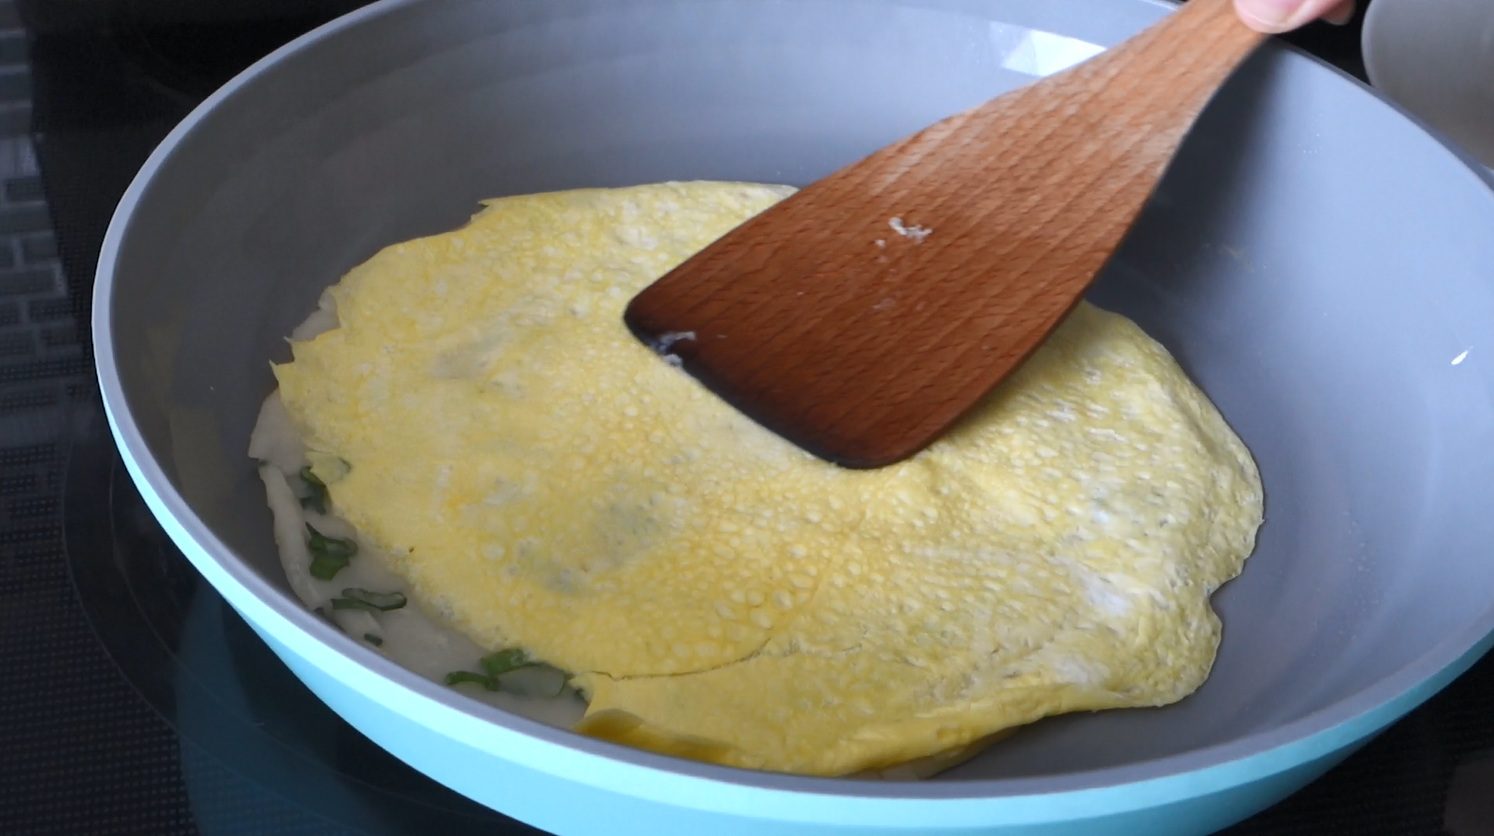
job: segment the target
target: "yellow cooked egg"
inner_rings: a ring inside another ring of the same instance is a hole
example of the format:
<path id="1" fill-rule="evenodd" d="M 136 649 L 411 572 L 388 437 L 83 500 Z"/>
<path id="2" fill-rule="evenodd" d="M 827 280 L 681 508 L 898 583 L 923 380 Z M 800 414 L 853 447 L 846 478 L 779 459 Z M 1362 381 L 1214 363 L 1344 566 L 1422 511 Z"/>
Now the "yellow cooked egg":
<path id="1" fill-rule="evenodd" d="M 579 731 L 648 748 L 734 766 L 835 776 L 929 758 L 941 764 L 998 732 L 1060 712 L 1173 703 L 1206 679 L 1221 635 L 1208 596 L 1241 570 L 1263 516 L 1260 479 L 1247 449 L 1165 351 L 1125 318 L 1083 304 L 1027 363 L 951 433 L 914 458 L 879 470 L 849 471 L 820 461 L 753 423 L 638 343 L 621 322 L 623 306 L 642 287 L 790 190 L 749 184 L 695 182 L 544 194 L 491 200 L 466 228 L 386 248 L 330 289 L 340 327 L 293 344 L 294 362 L 276 367 L 283 401 L 339 514 L 380 550 L 425 604 L 487 649 L 518 647 L 569 673 L 591 701 Z"/>

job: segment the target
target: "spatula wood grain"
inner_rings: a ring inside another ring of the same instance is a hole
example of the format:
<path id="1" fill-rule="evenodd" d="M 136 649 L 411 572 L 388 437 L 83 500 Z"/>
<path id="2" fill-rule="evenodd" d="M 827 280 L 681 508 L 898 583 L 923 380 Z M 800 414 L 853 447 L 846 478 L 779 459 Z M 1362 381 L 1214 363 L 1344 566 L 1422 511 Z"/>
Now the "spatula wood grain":
<path id="1" fill-rule="evenodd" d="M 1219 86 L 1264 37 L 1238 22 L 1229 0 L 1194 0 L 1152 28 L 1089 61 L 933 125 L 813 184 L 737 228 L 641 292 L 628 306 L 624 321 L 639 339 L 682 360 L 684 369 L 750 417 L 816 455 L 854 469 L 886 465 L 914 454 L 935 440 L 1018 366 L 1070 311 L 1127 233 L 1193 123 Z"/>

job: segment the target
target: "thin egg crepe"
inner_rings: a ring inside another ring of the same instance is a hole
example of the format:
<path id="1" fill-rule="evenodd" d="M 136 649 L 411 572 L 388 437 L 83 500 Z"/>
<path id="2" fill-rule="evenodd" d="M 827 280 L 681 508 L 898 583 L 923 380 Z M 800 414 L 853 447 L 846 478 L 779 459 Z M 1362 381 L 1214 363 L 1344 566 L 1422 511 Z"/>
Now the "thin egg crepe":
<path id="1" fill-rule="evenodd" d="M 879 470 L 848 471 L 820 461 L 751 422 L 633 339 L 620 319 L 631 295 L 708 243 L 789 193 L 782 187 L 696 181 L 494 199 L 466 228 L 385 248 L 330 289 L 339 326 L 293 345 L 294 361 L 275 368 L 284 404 L 339 515 L 379 549 L 427 607 L 490 651 L 516 647 L 568 673 L 590 702 L 578 731 L 646 748 L 733 766 L 835 777 L 919 761 L 947 764 L 1000 732 L 1061 712 L 1169 704 L 1186 696 L 1207 678 L 1222 631 L 1208 596 L 1241 570 L 1262 519 L 1262 485 L 1248 450 L 1163 348 L 1122 317 L 1082 304 L 1031 359 L 950 434 L 914 458 Z"/>

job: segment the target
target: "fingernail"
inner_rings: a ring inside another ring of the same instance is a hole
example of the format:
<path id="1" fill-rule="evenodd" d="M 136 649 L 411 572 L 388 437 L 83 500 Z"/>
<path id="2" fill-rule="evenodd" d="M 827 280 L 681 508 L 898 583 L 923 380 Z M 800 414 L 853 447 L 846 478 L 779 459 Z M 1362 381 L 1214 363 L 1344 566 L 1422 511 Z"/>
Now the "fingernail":
<path id="1" fill-rule="evenodd" d="M 1354 3 L 1344 3 L 1323 16 L 1323 20 L 1331 24 L 1338 26 L 1344 26 L 1348 24 L 1353 20 L 1356 9 Z"/>
<path id="2" fill-rule="evenodd" d="M 1252 19 L 1264 29 L 1278 30 L 1294 23 L 1296 17 L 1304 5 L 1304 0 L 1236 0 L 1236 7 L 1242 16 Z"/>

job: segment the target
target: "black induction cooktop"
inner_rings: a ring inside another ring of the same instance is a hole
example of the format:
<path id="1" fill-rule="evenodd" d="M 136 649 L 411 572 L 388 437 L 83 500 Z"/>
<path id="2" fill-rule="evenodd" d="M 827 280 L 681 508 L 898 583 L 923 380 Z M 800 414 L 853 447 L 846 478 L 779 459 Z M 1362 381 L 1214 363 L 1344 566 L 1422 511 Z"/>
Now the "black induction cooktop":
<path id="1" fill-rule="evenodd" d="M 200 100 L 250 62 L 305 30 L 363 4 L 358 0 L 0 0 L 0 836 L 251 836 L 378 836 L 540 833 L 450 792 L 390 757 L 326 708 L 298 682 L 172 546 L 138 496 L 115 453 L 97 396 L 87 327 L 95 261 L 113 206 L 154 145 Z M 1365 836 L 1494 836 L 1494 660 L 1486 660 L 1321 780 L 1276 807 L 1230 830 L 1232 836 L 1293 836 L 1325 833 Z M 1290 39 L 1362 79 L 1356 23 L 1343 29 L 1316 25 Z"/>

